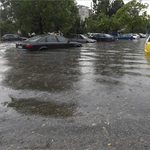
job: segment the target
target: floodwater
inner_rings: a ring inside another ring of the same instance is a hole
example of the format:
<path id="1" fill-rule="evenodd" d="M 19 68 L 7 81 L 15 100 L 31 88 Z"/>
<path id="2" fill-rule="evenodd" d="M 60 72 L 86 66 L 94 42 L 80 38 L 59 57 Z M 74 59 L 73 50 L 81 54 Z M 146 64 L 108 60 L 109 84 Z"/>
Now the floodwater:
<path id="1" fill-rule="evenodd" d="M 0 43 L 0 149 L 5 150 L 14 150 L 18 149 L 23 150 L 119 150 L 150 150 L 150 89 L 150 55 L 144 54 L 144 44 L 146 39 L 141 39 L 138 41 L 119 41 L 108 43 L 85 43 L 82 48 L 59 49 L 44 51 L 30 52 L 15 48 L 15 43 Z"/>

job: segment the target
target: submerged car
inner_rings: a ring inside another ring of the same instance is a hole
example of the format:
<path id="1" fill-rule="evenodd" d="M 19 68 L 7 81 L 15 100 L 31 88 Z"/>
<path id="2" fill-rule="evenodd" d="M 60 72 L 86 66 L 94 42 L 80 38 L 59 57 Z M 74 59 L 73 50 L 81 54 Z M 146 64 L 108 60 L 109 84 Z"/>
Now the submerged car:
<path id="1" fill-rule="evenodd" d="M 130 33 L 126 33 L 128 34 L 123 34 L 119 36 L 116 37 L 116 39 L 121 40 L 133 40 L 133 35 Z"/>
<path id="2" fill-rule="evenodd" d="M 140 38 L 146 38 L 146 34 L 140 33 L 139 34 Z"/>
<path id="3" fill-rule="evenodd" d="M 28 50 L 46 50 L 56 48 L 61 48 L 76 47 L 80 47 L 83 45 L 80 43 L 76 42 L 72 42 L 66 38 L 62 36 L 58 35 L 40 35 L 32 37 L 25 41 L 21 43 L 17 43 L 16 46 L 16 48 L 20 48 Z"/>
<path id="4" fill-rule="evenodd" d="M 18 36 L 20 35 L 14 34 L 6 34 L 2 36 L 2 41 L 20 41 L 27 40 L 29 38 L 23 37 Z"/>
<path id="5" fill-rule="evenodd" d="M 133 39 L 138 40 L 140 39 L 140 35 L 136 34 L 133 34 Z"/>
<path id="6" fill-rule="evenodd" d="M 97 33 L 93 33 L 91 37 L 93 39 L 97 40 L 98 43 L 99 41 L 101 42 L 105 41 L 103 42 L 110 42 L 115 41 L 115 37 L 109 34 Z"/>
<path id="7" fill-rule="evenodd" d="M 96 40 L 88 38 L 88 37 L 82 34 L 71 34 L 69 37 L 70 40 L 75 42 L 86 43 L 93 43 L 98 42 Z"/>
<path id="8" fill-rule="evenodd" d="M 150 53 L 150 36 L 149 36 L 146 41 L 145 44 L 145 51 L 146 53 Z"/>

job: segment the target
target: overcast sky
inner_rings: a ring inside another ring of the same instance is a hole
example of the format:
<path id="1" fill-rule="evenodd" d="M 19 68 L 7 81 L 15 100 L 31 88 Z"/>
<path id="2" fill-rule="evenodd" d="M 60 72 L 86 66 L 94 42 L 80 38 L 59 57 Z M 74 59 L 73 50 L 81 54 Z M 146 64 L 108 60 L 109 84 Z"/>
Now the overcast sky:
<path id="1" fill-rule="evenodd" d="M 84 5 L 90 7 L 91 7 L 91 4 L 92 0 L 76 0 L 77 2 L 77 4 Z M 148 3 L 149 4 L 149 8 L 148 8 L 147 12 L 150 16 L 150 0 L 142 0 L 142 3 Z M 126 3 L 130 1 L 131 0 L 123 0 L 125 4 Z"/>

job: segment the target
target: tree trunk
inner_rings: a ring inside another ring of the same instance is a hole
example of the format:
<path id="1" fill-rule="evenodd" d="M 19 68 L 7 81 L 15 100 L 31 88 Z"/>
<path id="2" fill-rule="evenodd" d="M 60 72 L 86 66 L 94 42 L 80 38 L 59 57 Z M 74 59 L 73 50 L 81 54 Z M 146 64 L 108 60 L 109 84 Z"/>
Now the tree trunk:
<path id="1" fill-rule="evenodd" d="M 39 26 L 40 34 L 43 34 L 43 28 L 42 19 L 40 17 L 39 22 Z"/>

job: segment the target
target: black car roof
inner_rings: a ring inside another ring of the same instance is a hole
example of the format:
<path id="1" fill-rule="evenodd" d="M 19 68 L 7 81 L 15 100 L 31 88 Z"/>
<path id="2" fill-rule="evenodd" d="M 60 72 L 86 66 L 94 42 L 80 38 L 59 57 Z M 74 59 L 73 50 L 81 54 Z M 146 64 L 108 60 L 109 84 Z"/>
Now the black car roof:
<path id="1" fill-rule="evenodd" d="M 15 34 L 4 34 L 4 36 L 7 35 L 17 35 Z"/>

